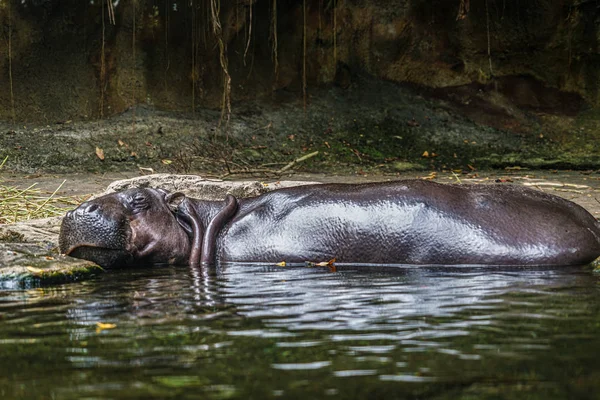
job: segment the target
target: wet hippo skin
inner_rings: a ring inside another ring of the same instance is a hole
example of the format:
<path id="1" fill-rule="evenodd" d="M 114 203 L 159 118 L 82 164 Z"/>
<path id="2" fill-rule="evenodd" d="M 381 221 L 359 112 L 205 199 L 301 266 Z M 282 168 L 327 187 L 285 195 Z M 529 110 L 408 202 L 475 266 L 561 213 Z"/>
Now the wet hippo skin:
<path id="1" fill-rule="evenodd" d="M 407 180 L 385 183 L 312 185 L 276 190 L 253 198 L 237 199 L 229 195 L 224 202 L 202 201 L 160 189 L 137 188 L 110 194 L 82 204 L 65 216 L 61 227 L 60 248 L 63 253 L 93 261 L 104 267 L 139 264 L 204 264 L 228 262 L 285 262 L 325 261 L 335 258 L 338 263 L 367 264 L 456 265 L 507 265 L 512 266 L 583 265 L 600 256 L 600 224 L 583 208 L 570 201 L 535 190 L 513 185 L 446 185 L 420 180 Z"/>

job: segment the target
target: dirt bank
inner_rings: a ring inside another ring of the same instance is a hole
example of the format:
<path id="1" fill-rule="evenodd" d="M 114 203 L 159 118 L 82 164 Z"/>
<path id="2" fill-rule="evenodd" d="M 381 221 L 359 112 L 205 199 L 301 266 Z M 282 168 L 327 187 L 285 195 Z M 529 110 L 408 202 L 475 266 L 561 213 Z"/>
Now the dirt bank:
<path id="1" fill-rule="evenodd" d="M 600 169 L 600 121 L 591 110 L 572 115 L 518 110 L 507 103 L 494 91 L 487 92 L 476 87 L 430 92 L 364 77 L 354 77 L 353 83 L 345 88 L 335 86 L 321 89 L 308 99 L 306 108 L 295 92 L 279 91 L 269 98 L 236 104 L 229 124 L 219 126 L 220 111 L 205 109 L 192 113 L 161 111 L 147 105 L 139 106 L 109 119 L 93 121 L 62 121 L 58 123 L 42 125 L 0 123 L 0 156 L 8 157 L 4 169 L 29 173 L 111 172 L 130 171 L 185 173 L 193 172 L 213 176 L 236 176 L 240 173 L 276 176 L 275 172 L 297 158 L 319 151 L 317 155 L 293 166 L 298 171 L 350 174 L 403 172 L 409 170 L 453 170 L 457 172 L 506 167 Z"/>

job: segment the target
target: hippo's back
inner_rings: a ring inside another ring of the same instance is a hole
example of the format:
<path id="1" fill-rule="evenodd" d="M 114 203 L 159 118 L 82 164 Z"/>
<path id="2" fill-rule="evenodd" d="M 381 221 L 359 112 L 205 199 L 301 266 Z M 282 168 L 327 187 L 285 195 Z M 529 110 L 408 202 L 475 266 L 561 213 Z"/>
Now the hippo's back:
<path id="1" fill-rule="evenodd" d="M 267 261 L 280 262 L 324 261 L 335 257 L 338 262 L 358 263 L 502 265 L 574 265 L 589 263 L 600 254 L 600 230 L 596 221 L 585 209 L 567 200 L 523 187 L 510 185 L 444 185 L 422 180 L 408 180 L 395 182 L 354 185 L 336 184 L 306 186 L 278 190 L 253 199 L 240 200 L 240 210 L 220 235 L 220 259 L 224 261 Z"/>

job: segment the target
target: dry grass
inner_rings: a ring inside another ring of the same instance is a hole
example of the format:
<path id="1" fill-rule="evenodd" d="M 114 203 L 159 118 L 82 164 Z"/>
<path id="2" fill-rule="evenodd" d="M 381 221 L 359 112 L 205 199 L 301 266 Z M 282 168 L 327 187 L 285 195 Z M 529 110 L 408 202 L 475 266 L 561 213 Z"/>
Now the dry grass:
<path id="1" fill-rule="evenodd" d="M 62 187 L 65 182 L 64 180 L 53 193 L 45 192 L 35 188 L 36 183 L 24 189 L 4 184 L 0 179 L 0 224 L 5 224 L 34 219 L 63 215 L 66 209 L 79 204 L 83 200 L 78 197 L 72 197 L 56 196 L 56 194 Z M 2 169 L 7 160 L 7 156 L 0 165 L 0 170 Z"/>

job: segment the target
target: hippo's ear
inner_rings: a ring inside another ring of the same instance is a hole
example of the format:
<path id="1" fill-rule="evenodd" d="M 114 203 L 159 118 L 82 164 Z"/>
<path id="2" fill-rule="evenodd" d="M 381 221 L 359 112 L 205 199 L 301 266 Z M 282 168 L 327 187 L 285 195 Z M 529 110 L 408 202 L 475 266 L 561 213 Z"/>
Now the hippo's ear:
<path id="1" fill-rule="evenodd" d="M 181 203 L 184 200 L 185 196 L 183 193 L 179 192 L 170 193 L 165 191 L 165 195 L 164 199 L 167 204 L 173 208 L 177 208 Z"/>
<path id="2" fill-rule="evenodd" d="M 165 195 L 165 200 L 168 205 L 174 213 L 176 219 L 179 224 L 189 235 L 193 235 L 193 226 L 198 223 L 197 218 L 195 212 L 188 210 L 189 203 L 185 201 L 186 197 L 183 193 L 179 192 L 169 193 Z"/>

